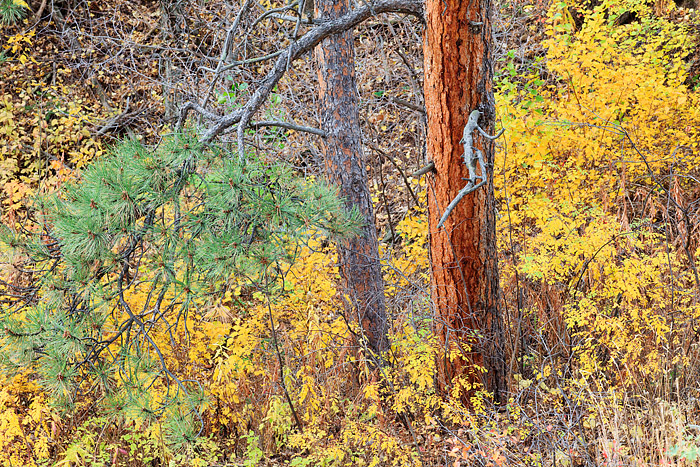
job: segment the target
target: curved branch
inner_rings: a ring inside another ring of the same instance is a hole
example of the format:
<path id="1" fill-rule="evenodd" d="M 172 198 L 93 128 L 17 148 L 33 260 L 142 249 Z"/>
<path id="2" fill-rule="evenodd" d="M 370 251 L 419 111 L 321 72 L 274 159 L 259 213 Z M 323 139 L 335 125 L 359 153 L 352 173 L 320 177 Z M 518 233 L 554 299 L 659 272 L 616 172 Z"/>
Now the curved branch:
<path id="1" fill-rule="evenodd" d="M 460 142 L 463 146 L 464 150 L 464 162 L 469 172 L 468 184 L 461 190 L 448 206 L 445 212 L 440 219 L 437 225 L 438 229 L 442 227 L 452 211 L 463 197 L 476 190 L 487 183 L 488 179 L 485 160 L 481 151 L 473 146 L 473 139 L 472 132 L 477 131 L 484 137 L 489 140 L 494 140 L 504 133 L 505 129 L 493 136 L 489 135 L 477 124 L 481 114 L 480 110 L 475 110 L 470 113 L 466 126 L 463 131 L 463 136 Z M 482 175 L 477 174 L 477 162 Z"/>
<path id="2" fill-rule="evenodd" d="M 189 100 L 180 110 L 180 114 L 177 121 L 176 126 L 176 131 L 179 132 L 182 128 L 190 110 L 194 110 L 208 119 L 214 121 L 220 120 L 223 117 L 210 111 L 196 103 Z M 241 110 L 237 109 L 239 111 Z"/>
<path id="3" fill-rule="evenodd" d="M 216 119 L 210 117 L 216 115 L 206 110 L 204 115 L 214 121 L 213 126 L 207 130 L 201 138 L 201 142 L 208 143 L 231 127 L 238 124 L 239 142 L 243 131 L 250 123 L 255 112 L 260 108 L 274 88 L 287 71 L 288 65 L 317 46 L 322 40 L 330 36 L 348 31 L 363 22 L 381 13 L 401 13 L 423 18 L 423 0 L 377 0 L 373 2 L 368 2 L 337 19 L 326 21 L 319 25 L 314 27 L 286 48 L 277 59 L 273 67 L 261 82 L 258 88 L 244 106 Z M 182 109 L 179 121 L 183 122 L 186 117 L 186 112 L 193 109 L 199 112 L 206 109 L 187 103 Z M 243 153 L 244 149 L 239 146 L 239 153 Z"/>

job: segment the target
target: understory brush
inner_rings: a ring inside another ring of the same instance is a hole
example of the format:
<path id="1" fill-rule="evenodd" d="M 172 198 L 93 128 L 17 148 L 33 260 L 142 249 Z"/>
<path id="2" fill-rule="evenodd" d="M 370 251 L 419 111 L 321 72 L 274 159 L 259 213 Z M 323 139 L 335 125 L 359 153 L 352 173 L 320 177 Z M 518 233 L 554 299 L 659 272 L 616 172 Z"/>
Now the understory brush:
<path id="1" fill-rule="evenodd" d="M 335 225 L 335 206 L 312 178 L 294 179 L 288 169 L 270 169 L 266 161 L 221 169 L 213 156 L 192 176 L 192 185 L 174 194 L 162 188 L 154 230 L 133 262 L 110 270 L 126 240 L 105 246 L 80 273 L 149 278 L 116 293 L 100 282 L 89 293 L 121 298 L 120 308 L 105 301 L 83 335 L 70 312 L 51 322 L 42 321 L 36 301 L 27 300 L 28 313 L 9 317 L 4 310 L 15 301 L 8 284 L 30 290 L 40 274 L 20 268 L 27 260 L 7 238 L 2 247 L 3 313 L 0 340 L 0 464 L 10 466 L 241 466 L 280 465 L 301 466 L 695 466 L 700 452 L 700 279 L 696 260 L 700 219 L 700 95 L 689 77 L 688 58 L 700 43 L 689 24 L 700 17 L 671 3 L 605 0 L 594 4 L 579 2 L 525 5 L 545 32 L 545 55 L 528 58 L 514 51 L 504 55 L 496 82 L 500 123 L 506 130 L 495 163 L 500 277 L 509 386 L 507 402 L 495 407 L 486 391 L 475 390 L 467 408 L 458 389 L 442 395 L 436 387 L 437 361 L 448 357 L 433 330 L 425 208 L 413 206 L 391 230 L 392 245 L 382 245 L 386 297 L 391 311 L 390 348 L 378 369 L 356 323 L 345 315 L 331 235 L 311 235 L 307 227 Z M 31 340 L 51 325 L 69 342 L 59 349 L 67 354 L 99 334 L 112 366 L 71 375 L 57 359 L 40 366 L 54 342 Z M 144 169 L 163 163 L 170 180 L 141 179 L 155 187 L 186 178 L 187 149 L 150 152 L 133 142 Z M 261 229 L 251 228 L 226 209 L 220 191 L 241 181 L 248 188 L 238 201 L 246 216 L 262 204 Z M 128 308 L 141 311 L 150 334 L 137 349 L 114 337 L 124 332 Z M 0 99 L 0 139 L 15 133 L 25 108 Z M 82 137 L 61 140 L 58 127 L 36 124 L 79 155 L 102 153 L 99 143 L 81 146 Z M 14 150 L 5 153 L 0 181 L 30 169 Z M 192 252 L 189 263 L 164 254 L 180 242 L 200 242 L 202 252 Z M 237 223 L 246 238 L 199 237 L 229 221 Z M 236 257 L 237 274 L 229 278 L 221 253 L 225 241 L 242 251 Z M 5 188 L 10 223 L 17 228 L 22 212 L 14 193 Z M 75 187 L 63 199 L 97 209 L 100 203 Z M 36 248 L 54 259 L 60 256 L 47 233 L 40 230 Z M 68 106 L 60 125 L 74 126 L 81 136 L 84 122 Z M 99 222 L 121 222 L 114 235 L 143 212 L 139 206 L 129 219 L 116 220 L 106 212 Z M 322 207 L 293 217 L 303 198 L 313 199 Z M 203 210 L 204 198 L 219 200 L 221 209 Z M 198 260 L 217 274 L 196 276 Z M 151 284 L 173 284 L 159 299 Z M 412 180 L 411 189 L 420 195 L 426 184 Z M 80 390 L 70 391 L 63 380 L 76 379 Z M 628 23 L 618 19 L 631 11 L 636 19 Z M 245 242 L 259 249 L 247 257 Z M 139 202 L 153 204 L 150 191 Z M 52 364 L 53 386 L 45 384 Z"/>

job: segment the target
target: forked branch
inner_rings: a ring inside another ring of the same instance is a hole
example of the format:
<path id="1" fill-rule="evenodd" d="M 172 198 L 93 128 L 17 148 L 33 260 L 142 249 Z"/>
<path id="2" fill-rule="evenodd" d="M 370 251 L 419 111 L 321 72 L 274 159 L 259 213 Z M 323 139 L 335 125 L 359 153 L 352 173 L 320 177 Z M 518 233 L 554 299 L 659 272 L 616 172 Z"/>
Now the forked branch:
<path id="1" fill-rule="evenodd" d="M 478 120 L 481 115 L 480 111 L 474 109 L 471 113 L 463 131 L 463 139 L 459 142 L 463 145 L 464 151 L 464 162 L 468 169 L 469 173 L 467 184 L 457 195 L 448 206 L 439 221 L 437 228 L 441 228 L 449 216 L 460 200 L 470 193 L 478 189 L 487 183 L 487 176 L 486 165 L 482 152 L 473 146 L 473 138 L 472 133 L 476 130 L 484 137 L 490 140 L 494 140 L 503 134 L 504 128 L 494 136 L 488 135 L 478 124 Z M 478 164 L 481 175 L 477 174 L 477 164 Z"/>
<path id="2" fill-rule="evenodd" d="M 364 21 L 382 13 L 401 13 L 423 18 L 423 0 L 375 0 L 366 2 L 339 18 L 332 20 L 324 21 L 311 29 L 298 39 L 282 50 L 275 63 L 245 105 L 224 115 L 218 115 L 191 102 L 187 102 L 181 109 L 178 121 L 178 126 L 183 124 L 190 109 L 201 114 L 213 123 L 202 137 L 202 143 L 208 143 L 231 127 L 237 125 L 238 148 L 240 157 L 244 157 L 245 151 L 243 138 L 246 130 L 250 125 L 254 114 L 263 104 L 288 69 L 288 65 L 311 50 L 327 37 L 350 30 Z"/>

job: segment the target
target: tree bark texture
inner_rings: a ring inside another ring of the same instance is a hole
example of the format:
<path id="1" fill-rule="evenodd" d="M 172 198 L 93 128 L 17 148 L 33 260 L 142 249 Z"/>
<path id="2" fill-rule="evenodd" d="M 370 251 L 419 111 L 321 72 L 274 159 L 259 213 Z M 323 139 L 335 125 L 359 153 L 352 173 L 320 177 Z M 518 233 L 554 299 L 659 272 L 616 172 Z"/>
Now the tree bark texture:
<path id="1" fill-rule="evenodd" d="M 363 155 L 354 64 L 353 34 L 352 30 L 325 38 L 316 49 L 319 82 L 321 125 L 326 134 L 323 144 L 326 175 L 330 183 L 337 184 L 349 210 L 355 207 L 362 213 L 364 225 L 359 236 L 338 246 L 339 267 L 345 291 L 352 301 L 347 308 L 348 318 L 357 320 L 371 350 L 379 355 L 388 349 L 388 327 L 380 262 L 378 255 L 378 244 L 371 197 L 367 182 L 366 161 Z M 315 0 L 316 18 L 335 19 L 348 12 L 348 0 Z"/>
<path id="2" fill-rule="evenodd" d="M 478 124 L 489 134 L 494 134 L 495 106 L 493 91 L 491 0 L 427 0 L 424 51 L 425 82 L 424 86 L 428 128 L 427 145 L 428 157 L 435 163 L 435 173 L 429 178 L 428 195 L 433 300 L 436 306 L 435 329 L 447 349 L 460 351 L 461 357 L 451 361 L 447 356 L 440 359 L 438 384 L 443 390 L 451 388 L 456 376 L 466 377 L 469 384 L 483 382 L 484 388 L 494 393 L 495 400 L 499 402 L 505 387 L 505 364 L 502 341 L 502 321 L 498 308 L 499 286 L 495 228 L 495 209 L 493 179 L 494 145 L 480 135 L 475 135 L 474 143 L 483 153 L 487 163 L 488 183 L 460 201 L 441 229 L 437 228 L 438 221 L 448 205 L 465 185 L 468 172 L 463 160 L 462 133 L 471 111 L 480 110 L 483 114 Z M 477 367 L 486 367 L 487 373 L 480 372 Z"/>

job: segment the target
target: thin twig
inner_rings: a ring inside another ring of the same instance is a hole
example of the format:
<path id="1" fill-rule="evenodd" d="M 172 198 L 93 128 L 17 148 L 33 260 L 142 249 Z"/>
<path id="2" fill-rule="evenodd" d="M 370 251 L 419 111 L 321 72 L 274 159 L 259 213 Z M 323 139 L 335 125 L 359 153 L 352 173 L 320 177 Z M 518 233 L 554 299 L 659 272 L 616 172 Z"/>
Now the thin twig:
<path id="1" fill-rule="evenodd" d="M 425 114 L 426 112 L 424 106 L 420 106 L 412 103 L 408 101 L 395 97 L 391 97 L 391 101 L 398 105 L 400 105 L 421 113 L 421 114 Z"/>
<path id="2" fill-rule="evenodd" d="M 374 150 L 379 153 L 381 157 L 386 158 L 396 169 L 402 177 L 407 188 L 416 205 L 419 206 L 420 204 L 418 199 L 410 185 L 408 178 L 403 171 L 389 154 L 388 154 L 372 143 L 368 142 L 367 144 Z"/>
<path id="3" fill-rule="evenodd" d="M 383 170 L 383 163 L 384 155 L 382 151 L 378 151 L 382 160 L 379 165 L 380 180 L 382 188 L 382 196 L 387 216 L 392 238 L 392 245 L 396 244 L 396 234 L 391 215 L 391 212 L 386 194 L 386 184 L 384 179 Z"/>
<path id="4" fill-rule="evenodd" d="M 284 365 L 278 343 L 277 335 L 272 312 L 269 295 L 266 299 L 272 335 L 272 339 L 273 343 L 280 367 L 280 384 L 282 387 L 286 399 L 291 411 L 297 428 L 301 434 L 304 430 L 294 406 L 285 383 L 284 370 Z"/>
<path id="5" fill-rule="evenodd" d="M 266 55 L 249 59 L 231 62 L 220 70 L 220 72 L 224 72 L 234 68 L 239 67 L 244 65 L 248 65 L 265 61 L 270 60 L 277 57 L 282 54 L 285 50 L 281 50 Z M 212 72 L 216 72 L 216 70 L 211 68 L 206 67 L 202 67 L 203 70 Z"/>
<path id="6" fill-rule="evenodd" d="M 249 128 L 276 127 L 282 128 L 295 131 L 311 133 L 322 137 L 326 137 L 326 133 L 322 130 L 317 128 L 298 125 L 292 123 L 280 121 L 260 121 L 256 122 L 252 122 L 249 124 Z"/>
<path id="7" fill-rule="evenodd" d="M 222 73 L 224 68 L 223 64 L 227 60 L 231 46 L 232 38 L 238 27 L 243 16 L 250 6 L 253 0 L 246 0 L 241 9 L 238 13 L 232 25 L 227 32 L 225 40 L 223 44 L 219 61 L 213 77 L 201 105 L 204 108 L 206 108 L 208 101 L 221 73 Z"/>

